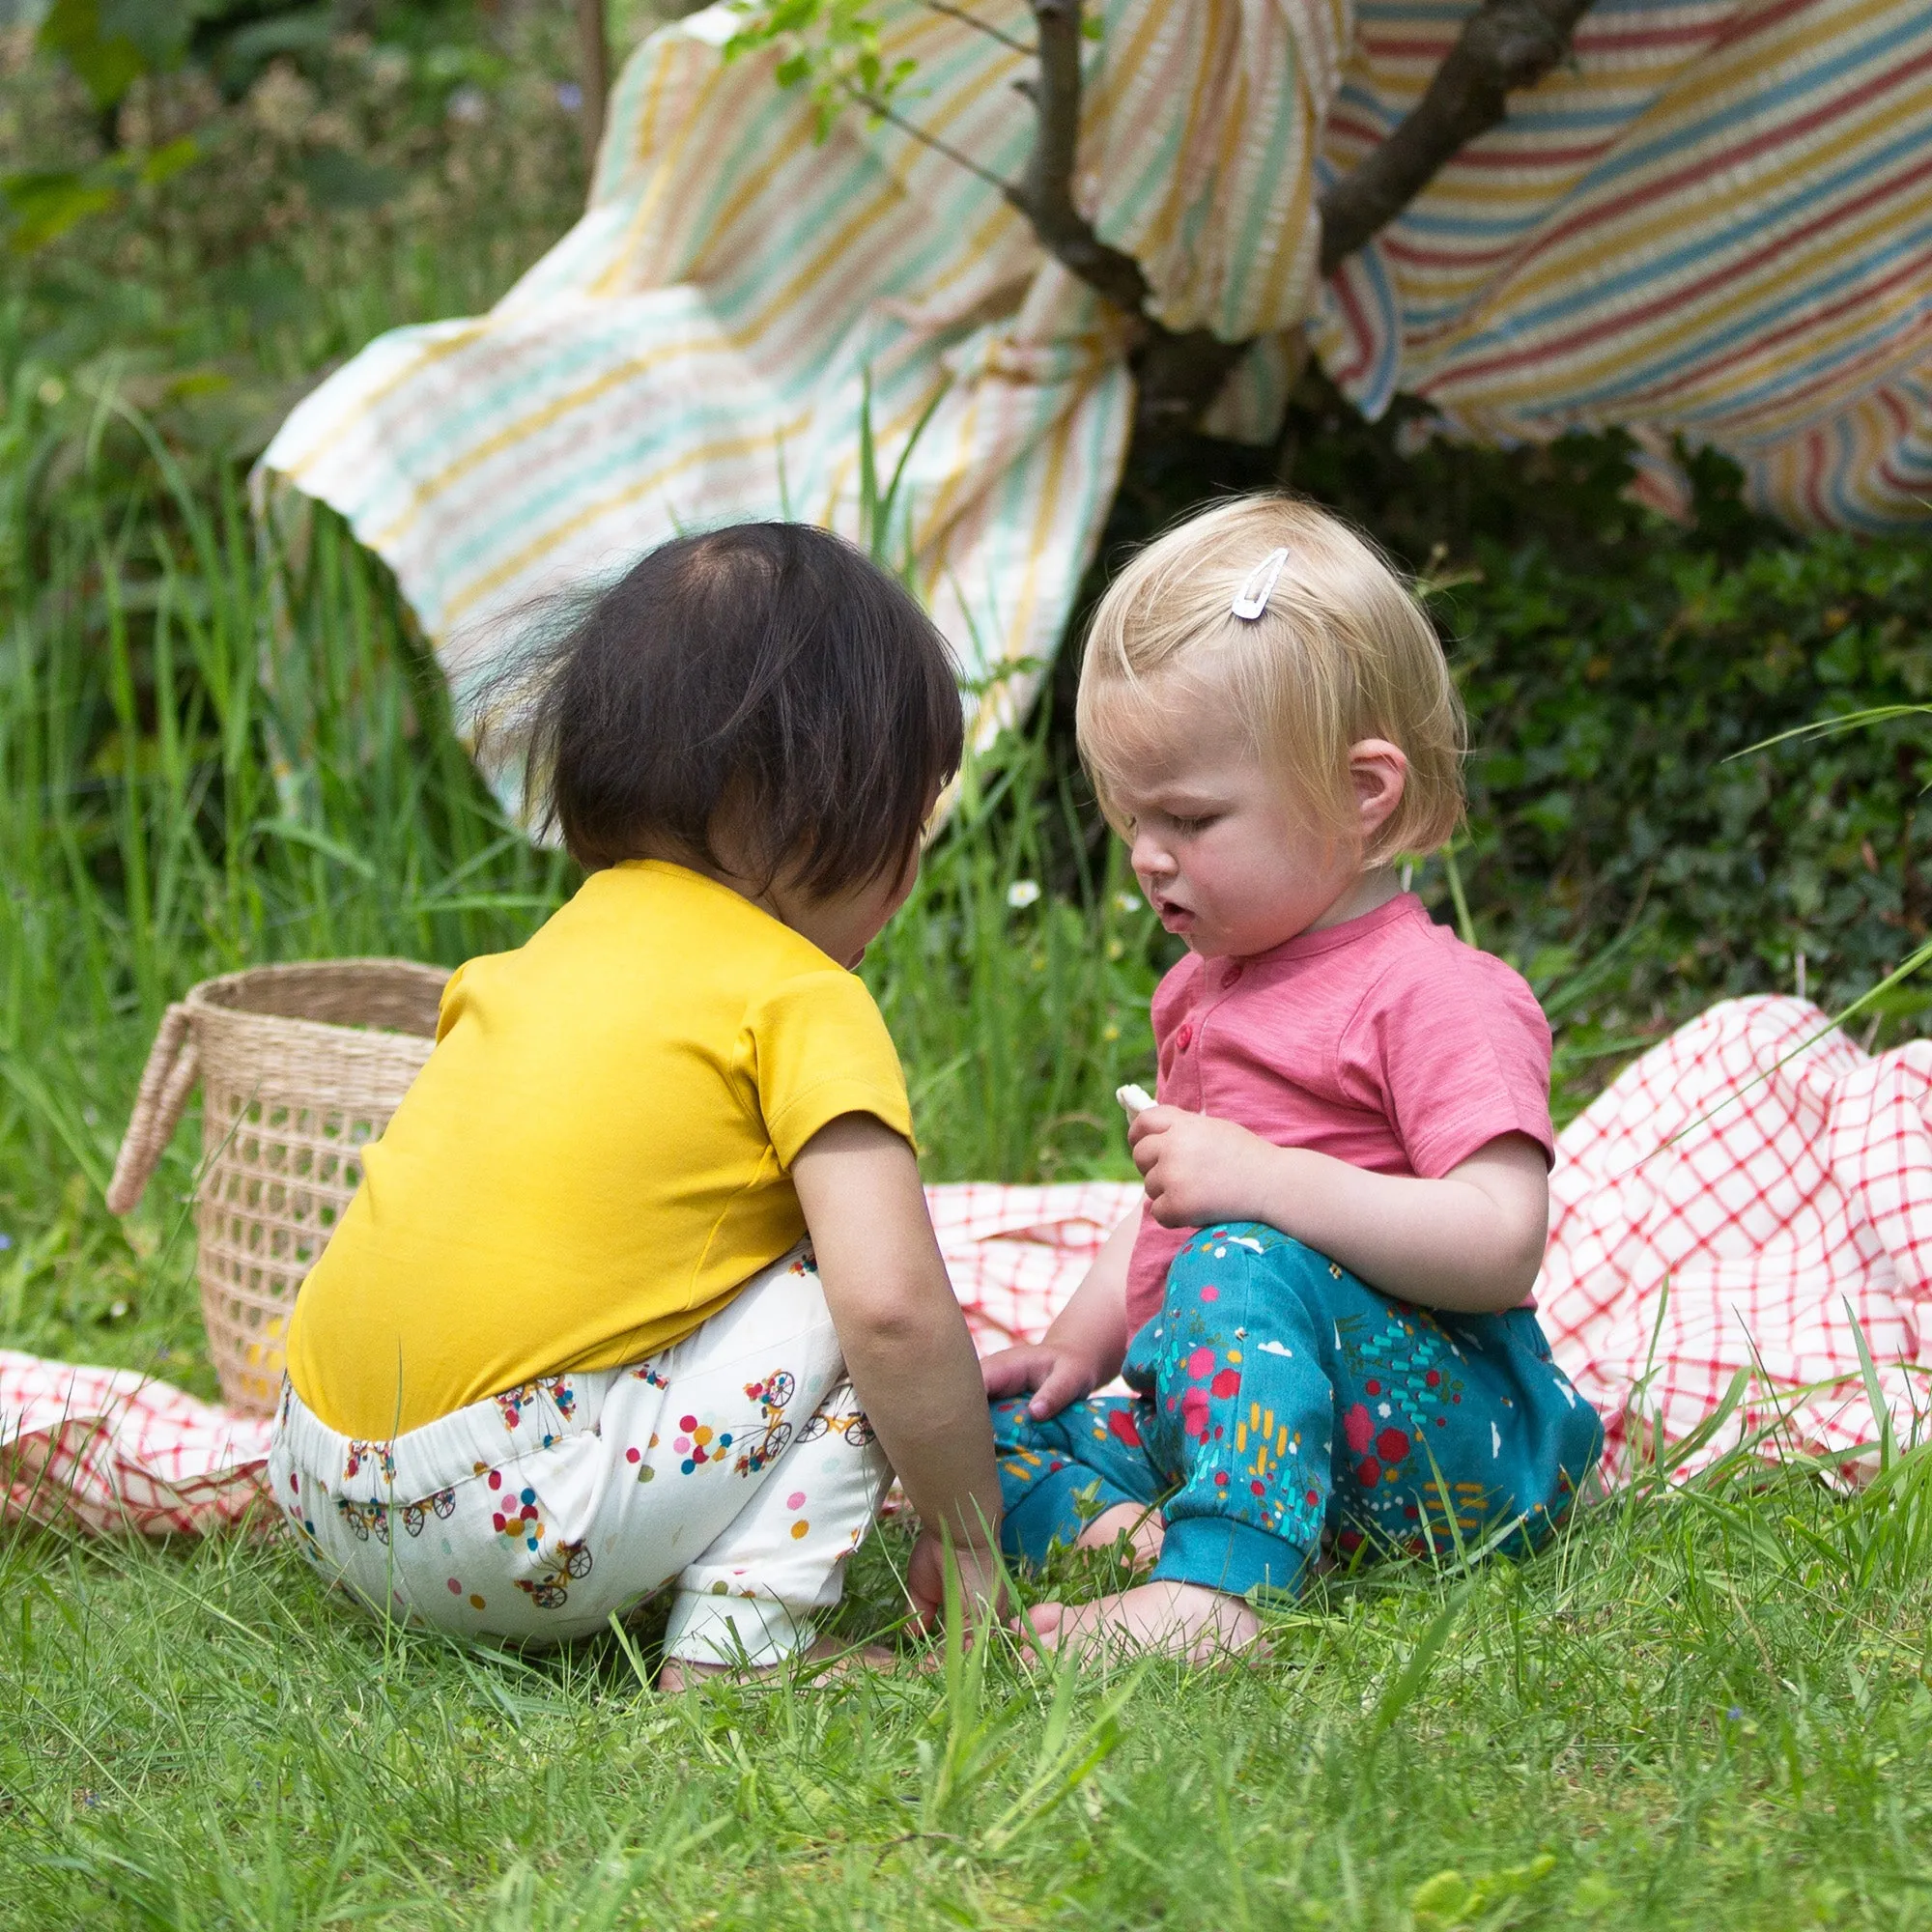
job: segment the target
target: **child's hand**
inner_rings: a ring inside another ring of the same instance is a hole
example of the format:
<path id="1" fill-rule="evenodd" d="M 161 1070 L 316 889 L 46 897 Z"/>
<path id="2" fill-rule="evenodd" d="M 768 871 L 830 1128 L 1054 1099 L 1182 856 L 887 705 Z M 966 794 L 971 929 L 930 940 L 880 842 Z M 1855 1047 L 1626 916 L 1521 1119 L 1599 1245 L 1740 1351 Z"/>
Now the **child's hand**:
<path id="1" fill-rule="evenodd" d="M 916 1612 L 917 1627 L 923 1632 L 933 1631 L 944 1621 L 946 1545 L 937 1532 L 922 1531 L 908 1562 L 906 1587 Z M 969 1620 L 977 1609 L 984 1609 L 997 1618 L 1005 1613 L 1006 1595 L 996 1550 L 953 1545 L 952 1554 L 958 1573 L 963 1606 Z"/>
<path id="2" fill-rule="evenodd" d="M 980 1369 L 988 1400 L 999 1401 L 1033 1391 L 1027 1412 L 1037 1421 L 1056 1415 L 1070 1403 L 1091 1394 L 1108 1376 L 1090 1351 L 1048 1340 L 1037 1344 L 1024 1344 L 1002 1350 L 982 1359 Z"/>
<path id="3" fill-rule="evenodd" d="M 1129 1149 L 1144 1179 L 1150 1210 L 1157 1223 L 1168 1228 L 1201 1228 L 1224 1221 L 1270 1220 L 1269 1200 L 1278 1185 L 1277 1170 L 1283 1151 L 1235 1122 L 1166 1105 L 1157 1105 L 1141 1114 L 1128 1128 Z"/>

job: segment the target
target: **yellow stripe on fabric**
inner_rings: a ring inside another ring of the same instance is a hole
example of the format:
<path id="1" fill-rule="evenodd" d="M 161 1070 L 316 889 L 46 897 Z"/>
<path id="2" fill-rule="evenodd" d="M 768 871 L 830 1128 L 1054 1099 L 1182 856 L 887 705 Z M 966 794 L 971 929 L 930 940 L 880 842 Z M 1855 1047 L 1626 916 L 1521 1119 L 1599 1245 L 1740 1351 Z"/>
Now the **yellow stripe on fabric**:
<path id="1" fill-rule="evenodd" d="M 725 81 L 722 67 L 715 67 L 702 80 L 667 150 L 660 152 L 644 145 L 642 126 L 634 160 L 649 177 L 618 237 L 608 244 L 611 265 L 602 275 L 591 279 L 583 292 L 591 298 L 606 298 L 620 291 L 622 283 L 635 278 L 640 239 L 656 219 L 658 208 L 669 190 L 672 178 L 669 160 L 683 153 L 704 123 L 715 97 Z M 668 85 L 672 62 L 668 57 L 659 64 L 660 86 Z"/>
<path id="2" fill-rule="evenodd" d="M 673 62 L 662 59 L 650 71 L 650 81 L 639 111 L 636 128 L 630 153 L 634 163 L 643 163 L 653 152 L 658 138 L 657 126 L 665 97 L 668 93 Z"/>
<path id="3" fill-rule="evenodd" d="M 1797 16 L 1769 41 L 1754 36 L 1690 62 L 1644 113 L 1619 131 L 1614 146 L 1631 146 L 1664 138 L 1762 95 L 1767 65 L 1796 65 L 1845 35 L 1845 14 L 1814 12 Z M 1480 216 L 1548 198 L 1548 188 L 1528 182 L 1519 193 L 1496 171 L 1452 168 L 1417 203 L 1431 214 Z M 1595 227 L 1556 248 L 1537 251 L 1539 270 L 1532 277 L 1512 284 L 1512 300 L 1529 298 L 1554 285 L 1578 279 L 1571 257 L 1580 251 L 1599 271 L 1607 253 L 1603 228 Z M 1565 214 L 1583 213 L 1598 197 L 1640 194 L 1648 182 L 1696 167 L 1699 152 L 1695 147 L 1663 156 L 1643 172 L 1621 174 Z M 1664 232 L 1682 241 L 1687 211 L 1677 198 L 1683 189 L 1642 211 L 1649 220 L 1619 244 L 1627 251 Z M 1855 23 L 1895 13 L 1897 0 L 1864 0 L 1851 14 Z M 1720 155 L 1738 142 L 1741 130 L 1733 128 L 1709 139 L 1703 151 Z M 1728 235 L 1723 209 L 1714 208 L 1706 226 Z M 1809 171 L 1808 161 L 1787 162 L 1783 179 Z M 1762 178 L 1752 177 L 1753 196 L 1762 195 Z M 1588 99 L 1591 91 L 1578 86 L 1577 99 Z"/>
<path id="4" fill-rule="evenodd" d="M 1848 254 L 1851 236 L 1865 237 L 1891 225 L 1895 218 L 1842 204 L 1842 213 L 1824 204 L 1801 211 L 1799 221 L 1823 223 L 1805 242 L 1787 243 L 1734 280 L 1700 295 L 1683 319 L 1694 327 L 1696 316 L 1729 316 L 1770 291 L 1802 285 L 1815 270 L 1808 266 L 1816 256 Z M 1767 196 L 1802 185 L 1807 179 L 1853 156 L 1887 132 L 1895 102 L 1874 103 L 1862 122 L 1840 126 L 1836 134 L 1799 154 L 1776 153 L 1774 167 L 1758 179 Z M 1663 241 L 1675 247 L 1697 238 L 1681 219 L 1672 223 L 1668 208 L 1610 233 L 1617 240 L 1607 242 L 1601 230 L 1592 258 L 1602 272 L 1620 272 L 1628 259 L 1646 260 Z M 1719 267 L 1726 255 L 1736 257 L 1763 247 L 1766 237 L 1725 234 L 1729 248 L 1718 247 L 1719 233 L 1697 273 Z M 1510 283 L 1513 304 L 1577 277 L 1558 275 L 1553 268 Z M 1932 115 L 1932 76 L 1911 100 L 1912 110 Z M 1849 230 L 1842 224 L 1861 212 L 1868 215 L 1862 225 Z M 1874 184 L 1865 181 L 1858 187 L 1861 198 L 1868 202 Z M 1583 252 L 1582 237 L 1564 253 Z M 1525 331 L 1521 340 L 1532 346 L 1540 337 Z M 1682 327 L 1664 339 L 1681 340 Z"/>
<path id="5" fill-rule="evenodd" d="M 1431 187 L 1422 204 L 1432 214 L 1482 216 L 1548 199 L 1548 182 L 1531 179 L 1519 186 L 1490 171 L 1463 170 Z M 1731 103 L 1712 93 L 1699 69 L 1694 94 L 1672 89 L 1620 137 L 1619 144 L 1662 139 Z M 1739 142 L 1746 130 L 1733 128 L 1707 141 L 1701 149 L 1680 149 L 1658 159 L 1647 169 L 1599 184 L 1565 218 L 1586 212 L 1595 200 L 1641 193 L 1648 183 L 1695 169 L 1701 155 L 1720 156 Z M 1701 203 L 1710 211 L 1701 224 L 1717 233 L 1728 233 L 1726 213 L 1703 195 L 1678 187 L 1662 205 L 1654 201 L 1642 210 L 1656 228 L 1659 209 L 1663 210 L 1662 225 L 1680 240 L 1686 231 L 1686 216 Z M 1563 248 L 1581 250 L 1600 262 L 1604 230 L 1594 227 L 1583 237 L 1566 238 Z M 1748 71 L 1737 76 L 1736 99 L 1747 101 L 1763 90 L 1763 73 Z M 1550 270 L 1546 279 L 1569 279 L 1568 266 Z M 1761 178 L 1752 176 L 1753 196 L 1761 193 Z M 1542 259 L 1556 260 L 1560 251 L 1546 251 Z M 1877 7 L 1890 6 L 1892 0 L 1872 0 Z"/>
<path id="6" fill-rule="evenodd" d="M 1144 82 L 1150 71 L 1150 45 L 1162 36 L 1164 10 L 1156 5 L 1141 8 L 1141 17 L 1123 51 L 1118 52 L 1103 40 L 1105 56 L 1094 85 L 1082 93 L 1082 127 L 1106 128 L 1114 123 L 1118 115 L 1120 98 L 1138 82 Z M 1177 22 L 1174 33 L 1179 38 L 1180 30 Z M 1161 70 L 1164 74 L 1169 64 L 1163 61 Z"/>
<path id="7" fill-rule="evenodd" d="M 775 446 L 809 421 L 808 412 L 788 421 L 748 436 L 706 442 L 662 465 L 621 491 L 602 497 L 563 523 L 549 529 L 448 600 L 445 619 L 452 624 L 495 589 L 510 582 L 576 533 L 668 483 L 695 467 L 743 457 Z"/>
<path id="8" fill-rule="evenodd" d="M 1204 315 L 1206 326 L 1226 336 L 1233 336 L 1239 325 L 1228 306 L 1236 298 L 1245 278 L 1245 270 L 1256 252 L 1257 235 L 1229 229 L 1219 267 L 1219 288 L 1214 291 L 1213 312 Z M 1222 118 L 1213 164 L 1213 182 L 1236 183 L 1250 88 L 1243 84 L 1235 102 Z M 1277 257 L 1288 237 L 1278 229 L 1275 234 Z"/>
<path id="9" fill-rule="evenodd" d="M 689 334 L 675 343 L 662 344 L 537 411 L 503 426 L 484 442 L 449 460 L 440 470 L 412 491 L 408 510 L 393 517 L 370 542 L 379 550 L 401 541 L 435 497 L 483 463 L 547 431 L 574 409 L 584 407 L 614 387 L 679 355 L 703 352 L 714 346 Z M 790 286 L 776 287 L 741 325 L 731 328 L 713 316 L 717 344 L 745 356 L 779 329 L 781 321 L 802 322 L 799 312 L 813 290 L 823 290 L 829 298 L 843 299 L 844 294 L 826 258 L 840 250 L 839 239 L 836 235 L 823 252 L 790 278 Z M 1007 212 L 997 207 L 980 232 L 1007 224 Z M 867 225 L 868 212 L 861 209 L 846 224 L 854 232 Z M 962 267 L 972 268 L 976 258 L 969 255 Z"/>
<path id="10" fill-rule="evenodd" d="M 935 493 L 928 514 L 928 525 L 936 531 L 947 530 L 956 513 L 952 507 L 970 471 L 966 463 L 955 465 Z M 983 383 L 973 385 L 955 438 L 955 446 L 970 455 L 978 446 L 979 421 L 984 388 Z"/>
<path id="11" fill-rule="evenodd" d="M 1751 406 L 1734 403 L 1726 417 L 1736 435 L 1775 440 L 1816 418 L 1827 397 L 1852 400 L 1870 385 L 1872 360 L 1895 360 L 1899 345 L 1898 326 L 1916 317 L 1922 297 L 1903 281 L 1876 301 L 1854 305 L 1833 326 L 1808 331 L 1793 349 L 1771 363 L 1746 362 L 1732 364 L 1726 372 L 1730 379 L 1714 393 L 1687 385 L 1672 404 L 1674 413 L 1697 409 L 1703 402 L 1720 399 L 1725 389 L 1737 388 L 1740 372 L 1747 372 L 1757 382 L 1778 372 L 1796 373 L 1799 364 L 1828 358 L 1833 351 L 1866 337 L 1870 350 L 1834 372 L 1821 388 L 1807 385 L 1802 397 L 1773 392 Z M 1925 198 L 1924 209 L 1932 213 L 1932 197 Z"/>
<path id="12" fill-rule="evenodd" d="M 611 267 L 588 285 L 587 295 L 606 298 L 635 271 L 640 237 L 654 217 L 658 204 L 682 178 L 673 165 L 704 129 L 714 96 L 724 86 L 727 71 L 720 64 L 708 74 L 669 147 L 658 156 L 639 155 L 639 161 L 648 160 L 652 181 L 620 233 L 610 244 Z M 740 190 L 729 207 L 741 206 L 747 194 L 768 180 L 810 142 L 811 128 L 808 117 L 799 117 L 791 135 Z M 713 241 L 727 228 L 728 221 L 722 217 L 713 229 Z M 742 78 L 738 71 L 729 71 L 733 79 Z"/>
<path id="13" fill-rule="evenodd" d="M 1696 336 L 1711 333 L 1791 286 L 1803 286 L 1827 260 L 1898 225 L 1901 214 L 1889 202 L 1856 229 L 1829 228 L 1816 239 L 1798 268 L 1731 285 L 1725 299 L 1701 301 L 1639 335 L 1627 329 L 1560 360 L 1540 362 L 1535 381 L 1513 384 L 1493 366 L 1478 377 L 1486 408 L 1535 407 L 1659 360 Z M 1845 339 L 1881 330 L 1889 325 L 1874 322 L 1870 306 L 1859 303 L 1834 327 L 1806 329 L 1773 359 L 1724 355 L 1722 365 L 1673 387 L 1668 409 L 1674 418 L 1739 389 L 1747 370 L 1753 384 L 1770 372 L 1807 362 Z M 1821 404 L 1815 391 L 1798 405 L 1794 421 L 1817 416 Z M 1618 413 L 1642 414 L 1642 389 L 1618 400 Z M 1932 189 L 1921 188 L 1907 209 L 1932 212 Z M 1452 371 L 1435 393 L 1451 402 L 1458 391 Z M 1740 416 L 1748 420 L 1768 407 L 1762 403 Z"/>
<path id="14" fill-rule="evenodd" d="M 1190 209 L 1182 202 L 1187 171 L 1178 167 L 1168 181 L 1166 188 L 1140 227 L 1134 248 L 1135 255 L 1158 261 L 1175 246 L 1178 232 Z M 1183 153 L 1197 139 L 1208 79 L 1208 63 L 1198 63 L 1182 126 L 1181 149 Z M 1222 128 L 1224 138 L 1233 117 Z"/>
<path id="15" fill-rule="evenodd" d="M 1307 273 L 1307 250 L 1302 246 L 1284 247 L 1277 253 L 1275 273 L 1270 284 L 1270 298 L 1265 313 L 1269 329 L 1286 327 L 1300 320 L 1311 306 L 1315 292 Z M 1312 236 L 1316 218 L 1314 203 L 1314 172 L 1303 149 L 1302 165 L 1295 171 L 1293 194 L 1286 214 L 1287 233 Z M 1302 283 L 1297 298 L 1296 282 Z"/>
<path id="16" fill-rule="evenodd" d="M 659 343 L 645 354 L 633 357 L 529 413 L 502 425 L 495 433 L 449 459 L 441 469 L 414 485 L 391 520 L 363 540 L 379 551 L 395 542 L 413 525 L 431 498 L 445 492 L 481 465 L 554 426 L 568 415 L 587 407 L 600 397 L 645 375 L 668 360 L 704 352 L 713 345 L 695 334 L 674 341 Z"/>
<path id="17" fill-rule="evenodd" d="M 1667 242 L 1673 249 L 1694 239 L 1699 230 L 1687 228 L 1682 208 L 1673 199 L 1639 208 L 1608 227 L 1598 226 L 1539 256 L 1535 270 L 1508 278 L 1479 315 L 1460 318 L 1440 335 L 1426 338 L 1433 359 L 1439 360 L 1489 325 L 1489 315 L 1501 304 L 1520 311 L 1554 291 L 1620 273 L 1627 263 L 1643 264 Z M 1874 143 L 1874 136 L 1889 130 L 1870 125 L 1900 120 L 1896 99 L 1889 99 L 1830 136 L 1821 128 L 1819 143 L 1794 153 L 1780 147 L 1753 185 L 1764 198 L 1800 184 Z M 1674 343 L 1703 325 L 1699 318 L 1734 314 L 1738 307 L 1762 298 L 1763 289 L 1798 285 L 1806 277 L 1788 257 L 1779 257 L 1748 272 L 1740 295 L 1699 297 L 1679 327 L 1661 339 Z M 1717 266 L 1723 253 L 1740 254 L 1759 245 L 1759 238 L 1729 232 L 1729 250 L 1713 247 L 1699 273 Z M 1539 331 L 1520 331 L 1525 353 L 1551 333 L 1577 327 L 1574 316 Z M 1932 83 L 1911 99 L 1932 103 Z M 1627 331 L 1619 339 L 1628 351 L 1632 339 Z M 1808 211 L 1805 218 L 1816 218 L 1824 209 Z M 1882 217 L 1879 226 L 1891 226 L 1891 217 Z M 1802 246 L 1815 252 L 1816 241 Z M 1578 272 L 1585 263 L 1592 274 Z"/>
<path id="18" fill-rule="evenodd" d="M 1015 618 L 1000 659 L 1005 664 L 1030 654 L 1024 646 L 1033 634 L 1034 612 L 1039 602 L 1038 580 L 1043 558 L 1053 553 L 1047 539 L 1060 509 L 1062 473 L 1071 450 L 1073 408 L 1059 412 L 1063 434 L 1047 439 L 1047 465 L 1035 499 L 1032 535 L 1027 550 L 1028 560 Z"/>
<path id="19" fill-rule="evenodd" d="M 318 466 L 324 458 L 351 430 L 363 422 L 370 412 L 419 372 L 466 348 L 489 330 L 489 317 L 479 318 L 438 343 L 422 345 L 410 360 L 365 395 L 357 396 L 355 410 L 342 410 L 332 429 L 298 456 L 298 467 L 291 467 L 282 472 L 294 479 Z"/>

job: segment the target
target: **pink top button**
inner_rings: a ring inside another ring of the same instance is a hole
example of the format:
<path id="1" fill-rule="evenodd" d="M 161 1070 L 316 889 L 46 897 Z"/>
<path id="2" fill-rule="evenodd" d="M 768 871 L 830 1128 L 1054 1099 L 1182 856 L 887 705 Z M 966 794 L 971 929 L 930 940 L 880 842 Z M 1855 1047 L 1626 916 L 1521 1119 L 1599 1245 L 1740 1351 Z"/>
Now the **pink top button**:
<path id="1" fill-rule="evenodd" d="M 1231 986 L 1240 979 L 1244 968 L 1238 963 L 1234 963 L 1229 966 L 1224 975 L 1223 982 L 1224 986 Z"/>
<path id="2" fill-rule="evenodd" d="M 1185 1052 L 1191 1043 L 1193 1037 L 1193 1030 L 1191 1024 L 1182 1024 L 1177 1036 L 1177 1047 L 1179 1051 Z"/>

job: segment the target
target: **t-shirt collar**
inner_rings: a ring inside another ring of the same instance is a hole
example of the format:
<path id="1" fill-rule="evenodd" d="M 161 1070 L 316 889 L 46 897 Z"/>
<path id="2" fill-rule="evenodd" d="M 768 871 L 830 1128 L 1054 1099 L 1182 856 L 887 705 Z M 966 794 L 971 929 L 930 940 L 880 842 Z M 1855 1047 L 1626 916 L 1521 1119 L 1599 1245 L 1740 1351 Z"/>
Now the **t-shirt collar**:
<path id="1" fill-rule="evenodd" d="M 1427 918 L 1427 910 L 1414 893 L 1405 892 L 1368 912 L 1335 925 L 1305 931 L 1264 952 L 1244 956 L 1236 962 L 1247 968 L 1288 963 L 1341 948 L 1377 936 L 1401 920 L 1417 915 Z"/>

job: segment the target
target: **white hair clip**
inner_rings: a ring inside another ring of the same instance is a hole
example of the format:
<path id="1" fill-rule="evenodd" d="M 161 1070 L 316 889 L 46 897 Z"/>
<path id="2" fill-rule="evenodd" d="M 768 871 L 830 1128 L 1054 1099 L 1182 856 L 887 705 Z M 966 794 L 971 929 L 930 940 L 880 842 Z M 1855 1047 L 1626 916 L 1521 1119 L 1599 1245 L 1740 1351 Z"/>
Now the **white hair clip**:
<path id="1" fill-rule="evenodd" d="M 1231 605 L 1231 615 L 1246 621 L 1256 621 L 1264 614 L 1274 586 L 1291 552 L 1284 547 L 1271 551 L 1250 573 Z"/>

